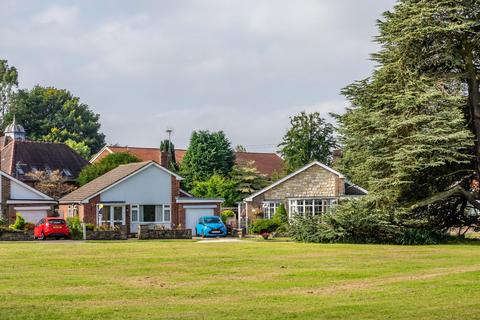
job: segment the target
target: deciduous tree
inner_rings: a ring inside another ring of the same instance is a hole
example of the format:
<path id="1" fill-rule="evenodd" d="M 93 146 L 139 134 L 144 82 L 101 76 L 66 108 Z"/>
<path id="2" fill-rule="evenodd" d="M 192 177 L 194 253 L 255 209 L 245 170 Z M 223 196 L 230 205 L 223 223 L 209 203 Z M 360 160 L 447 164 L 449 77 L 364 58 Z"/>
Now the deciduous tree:
<path id="1" fill-rule="evenodd" d="M 293 171 L 315 160 L 319 161 L 326 164 L 330 163 L 331 159 L 331 154 L 336 145 L 336 143 L 333 135 L 334 127 L 323 119 L 318 112 L 310 113 L 303 112 L 290 118 L 290 128 L 284 136 L 282 143 L 279 144 L 279 152 L 283 157 L 287 166 L 289 171 Z"/>

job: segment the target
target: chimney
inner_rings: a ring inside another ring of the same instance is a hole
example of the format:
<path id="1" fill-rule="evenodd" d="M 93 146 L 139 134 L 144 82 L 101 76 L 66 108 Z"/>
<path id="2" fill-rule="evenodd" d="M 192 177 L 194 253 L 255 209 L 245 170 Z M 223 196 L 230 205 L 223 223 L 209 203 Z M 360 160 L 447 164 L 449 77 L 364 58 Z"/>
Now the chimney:
<path id="1" fill-rule="evenodd" d="M 160 149 L 160 162 L 159 164 L 163 167 L 169 169 L 168 158 L 168 152 L 166 151 L 161 151 Z"/>
<path id="2" fill-rule="evenodd" d="M 342 149 L 335 149 L 334 151 L 333 149 L 332 156 L 332 164 L 334 164 L 342 158 L 343 154 L 343 153 Z"/>

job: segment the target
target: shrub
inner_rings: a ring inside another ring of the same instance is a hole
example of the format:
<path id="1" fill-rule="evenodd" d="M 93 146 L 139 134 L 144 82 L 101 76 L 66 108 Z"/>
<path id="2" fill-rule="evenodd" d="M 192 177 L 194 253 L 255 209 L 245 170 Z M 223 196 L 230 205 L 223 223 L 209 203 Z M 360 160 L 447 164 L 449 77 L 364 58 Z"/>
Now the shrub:
<path id="1" fill-rule="evenodd" d="M 83 233 L 82 226 L 80 220 L 78 216 L 73 216 L 75 217 L 68 217 L 67 220 L 67 225 L 70 231 L 70 235 L 73 240 L 78 240 L 83 239 Z"/>
<path id="2" fill-rule="evenodd" d="M 10 228 L 16 230 L 24 230 L 25 228 L 25 221 L 21 214 L 17 213 L 15 222 L 13 223 L 15 224 L 10 225 Z"/>
<path id="3" fill-rule="evenodd" d="M 408 245 L 427 245 L 445 243 L 452 238 L 448 234 L 440 231 L 424 229 L 417 229 L 409 228 L 404 230 L 402 236 L 397 239 L 397 244 Z"/>
<path id="4" fill-rule="evenodd" d="M 96 224 L 88 223 L 84 225 L 86 226 L 85 227 L 87 231 L 94 231 L 96 226 L 94 225 Z"/>
<path id="5" fill-rule="evenodd" d="M 273 218 L 280 222 L 282 224 L 288 224 L 289 220 L 289 218 L 284 204 L 283 203 L 279 205 L 276 210 Z"/>
<path id="6" fill-rule="evenodd" d="M 0 227 L 2 226 L 6 226 L 7 222 L 6 218 L 0 213 Z"/>
<path id="7" fill-rule="evenodd" d="M 221 218 L 224 224 L 225 223 L 226 223 L 228 219 L 228 218 L 236 216 L 235 215 L 235 214 L 233 210 L 225 210 L 221 212 Z"/>
<path id="8" fill-rule="evenodd" d="M 25 223 L 24 230 L 33 231 L 35 227 L 35 224 L 31 223 Z"/>
<path id="9" fill-rule="evenodd" d="M 250 230 L 254 233 L 256 234 L 260 234 L 266 239 L 268 238 L 269 234 L 273 232 L 280 226 L 279 222 L 273 219 L 258 219 L 254 221 Z"/>
<path id="10" fill-rule="evenodd" d="M 283 223 L 276 229 L 274 233 L 274 237 L 288 237 L 289 235 L 289 224 L 287 223 Z"/>

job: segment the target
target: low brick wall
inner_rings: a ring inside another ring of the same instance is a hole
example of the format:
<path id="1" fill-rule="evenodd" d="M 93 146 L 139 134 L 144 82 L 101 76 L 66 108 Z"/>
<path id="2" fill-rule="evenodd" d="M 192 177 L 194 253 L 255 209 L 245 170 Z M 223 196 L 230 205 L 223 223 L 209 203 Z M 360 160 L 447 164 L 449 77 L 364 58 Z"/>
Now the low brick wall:
<path id="1" fill-rule="evenodd" d="M 149 229 L 148 226 L 138 226 L 138 240 L 157 239 L 192 239 L 192 229 L 170 230 L 161 230 Z"/>
<path id="2" fill-rule="evenodd" d="M 124 232 L 120 231 L 106 230 L 86 231 L 86 232 L 86 240 L 127 240 L 127 234 Z"/>
<path id="3" fill-rule="evenodd" d="M 33 231 L 18 231 L 0 230 L 0 241 L 29 241 L 34 240 L 33 235 Z"/>

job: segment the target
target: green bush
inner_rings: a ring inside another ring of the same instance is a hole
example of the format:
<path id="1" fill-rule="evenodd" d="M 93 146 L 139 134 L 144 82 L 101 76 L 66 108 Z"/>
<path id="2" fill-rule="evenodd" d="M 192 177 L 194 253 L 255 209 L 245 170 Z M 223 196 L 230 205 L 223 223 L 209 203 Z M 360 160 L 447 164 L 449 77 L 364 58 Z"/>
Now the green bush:
<path id="1" fill-rule="evenodd" d="M 233 210 L 225 210 L 221 212 L 221 218 L 224 224 L 225 223 L 226 223 L 228 219 L 228 218 L 236 216 L 235 215 L 235 214 Z"/>
<path id="2" fill-rule="evenodd" d="M 7 222 L 6 218 L 0 213 L 0 227 L 5 226 L 6 226 Z"/>
<path id="3" fill-rule="evenodd" d="M 401 237 L 398 238 L 397 243 L 404 245 L 428 245 L 445 243 L 449 241 L 452 237 L 446 233 L 440 231 L 424 229 L 417 229 L 409 228 L 405 229 Z"/>
<path id="4" fill-rule="evenodd" d="M 258 219 L 253 222 L 253 223 L 250 229 L 250 231 L 256 234 L 260 234 L 265 232 L 270 233 L 275 232 L 280 225 L 279 222 L 273 219 Z"/>
<path id="5" fill-rule="evenodd" d="M 289 218 L 284 204 L 282 202 L 277 208 L 274 215 L 273 219 L 275 219 L 278 221 L 282 224 L 288 224 L 289 222 Z"/>
<path id="6" fill-rule="evenodd" d="M 26 224 L 24 219 L 21 214 L 17 213 L 15 223 L 10 225 L 10 228 L 16 230 L 24 230 L 25 228 L 25 224 Z"/>
<path id="7" fill-rule="evenodd" d="M 284 223 L 280 225 L 275 231 L 274 237 L 288 237 L 289 235 L 289 225 L 288 223 Z"/>
<path id="8" fill-rule="evenodd" d="M 79 240 L 83 239 L 83 233 L 82 226 L 80 220 L 78 216 L 73 216 L 75 217 L 68 217 L 67 220 L 67 225 L 70 231 L 70 235 L 73 240 Z"/>
<path id="9" fill-rule="evenodd" d="M 89 231 L 94 231 L 96 227 L 95 224 L 90 223 L 86 223 L 85 226 L 86 230 Z"/>

